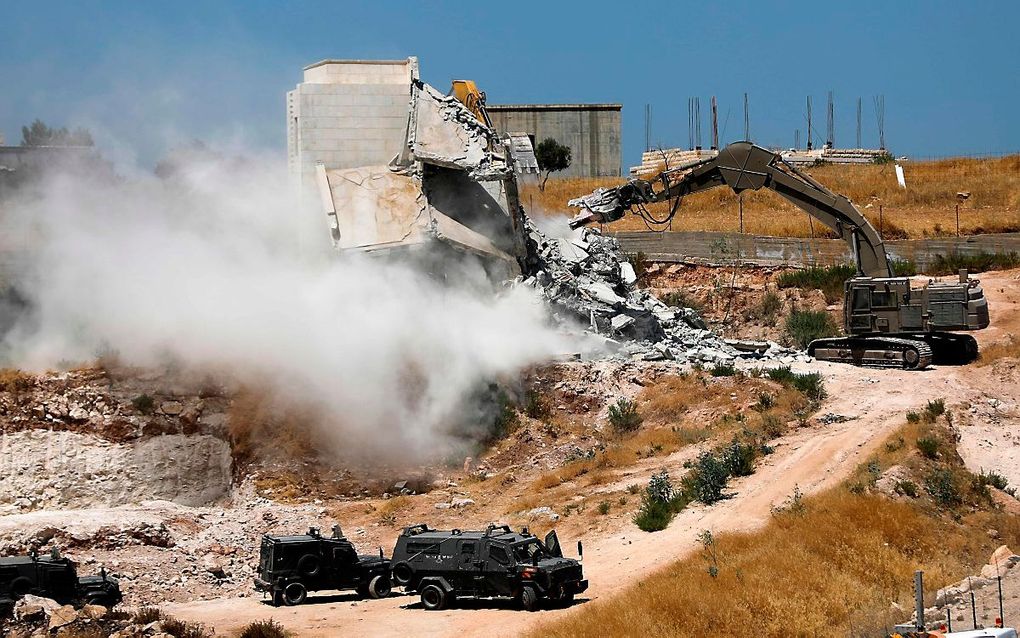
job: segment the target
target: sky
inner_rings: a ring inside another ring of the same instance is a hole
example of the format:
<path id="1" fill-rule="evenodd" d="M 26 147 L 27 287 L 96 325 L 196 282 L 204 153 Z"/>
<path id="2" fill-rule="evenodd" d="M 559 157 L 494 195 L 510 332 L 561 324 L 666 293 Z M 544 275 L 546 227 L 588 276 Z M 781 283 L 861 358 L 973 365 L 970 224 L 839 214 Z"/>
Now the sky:
<path id="1" fill-rule="evenodd" d="M 886 146 L 895 154 L 918 157 L 1020 151 L 1020 36 L 1020 1 L 972 2 L 646 2 L 402 2 L 271 2 L 255 0 L 206 2 L 30 1 L 5 1 L 0 26 L 0 127 L 9 145 L 20 143 L 20 127 L 38 117 L 53 126 L 89 127 L 105 155 L 120 163 L 150 168 L 169 149 L 192 140 L 285 154 L 284 95 L 301 80 L 302 67 L 325 58 L 398 59 L 417 55 L 423 79 L 445 92 L 452 78 L 474 78 L 493 103 L 619 102 L 623 104 L 623 165 L 637 164 L 645 144 L 644 104 L 652 105 L 652 147 L 686 146 L 688 139 L 687 98 L 700 96 L 704 145 L 709 145 L 709 96 L 717 95 L 722 142 L 743 138 L 743 93 L 749 94 L 750 137 L 761 145 L 791 147 L 797 127 L 806 141 L 805 97 L 812 95 L 816 146 L 824 142 L 826 92 L 835 92 L 836 146 L 855 146 L 857 97 L 864 97 L 864 146 L 876 147 L 878 139 L 872 96 L 885 95 Z"/>

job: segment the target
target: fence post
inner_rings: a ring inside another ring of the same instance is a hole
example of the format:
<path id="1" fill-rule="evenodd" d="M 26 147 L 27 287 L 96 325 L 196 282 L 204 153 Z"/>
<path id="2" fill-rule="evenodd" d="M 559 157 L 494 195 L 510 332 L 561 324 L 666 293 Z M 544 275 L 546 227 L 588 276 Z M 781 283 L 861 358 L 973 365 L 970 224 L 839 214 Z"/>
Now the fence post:
<path id="1" fill-rule="evenodd" d="M 960 235 L 960 219 L 959 212 L 960 206 L 958 201 L 956 204 L 956 234 L 958 238 Z"/>

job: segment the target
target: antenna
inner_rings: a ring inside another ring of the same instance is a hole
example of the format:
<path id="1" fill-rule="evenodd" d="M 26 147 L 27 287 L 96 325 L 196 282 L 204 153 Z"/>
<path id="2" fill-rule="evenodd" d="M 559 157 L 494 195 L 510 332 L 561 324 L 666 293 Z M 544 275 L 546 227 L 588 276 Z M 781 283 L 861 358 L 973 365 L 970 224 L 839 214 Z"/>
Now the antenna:
<path id="1" fill-rule="evenodd" d="M 701 127 L 700 112 L 700 97 L 694 97 L 696 128 L 696 149 L 700 151 L 702 147 Z"/>
<path id="2" fill-rule="evenodd" d="M 810 94 L 807 98 L 807 142 L 806 149 L 810 151 L 813 147 L 812 142 L 812 102 Z"/>
<path id="3" fill-rule="evenodd" d="M 885 150 L 885 95 L 879 95 L 873 97 L 874 107 L 879 133 L 879 138 L 880 150 Z"/>
<path id="4" fill-rule="evenodd" d="M 800 129 L 798 128 L 799 129 L 795 129 L 794 142 L 794 149 L 799 149 L 800 147 Z"/>
<path id="5" fill-rule="evenodd" d="M 827 137 L 826 144 L 830 148 L 834 147 L 834 117 L 833 90 L 828 90 L 827 113 Z"/>
<path id="6" fill-rule="evenodd" d="M 856 140 L 856 148 L 861 149 L 862 148 L 862 99 L 859 95 L 857 102 L 857 117 Z"/>
<path id="7" fill-rule="evenodd" d="M 716 151 L 719 147 L 717 111 L 717 105 L 716 98 L 713 94 L 711 98 L 711 108 L 712 130 L 712 149 Z"/>
<path id="8" fill-rule="evenodd" d="M 744 141 L 750 141 L 749 126 L 748 94 L 745 91 L 744 96 Z"/>

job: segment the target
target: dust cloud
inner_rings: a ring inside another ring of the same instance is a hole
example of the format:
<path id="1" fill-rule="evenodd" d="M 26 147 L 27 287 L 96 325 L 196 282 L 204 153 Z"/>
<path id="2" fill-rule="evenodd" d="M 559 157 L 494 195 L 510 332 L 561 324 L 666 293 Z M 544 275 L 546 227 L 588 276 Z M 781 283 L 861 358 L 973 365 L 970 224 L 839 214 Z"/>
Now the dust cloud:
<path id="1" fill-rule="evenodd" d="M 228 370 L 238 381 L 270 379 L 276 395 L 318 411 L 334 448 L 412 451 L 422 457 L 444 452 L 463 431 L 465 414 L 484 420 L 467 402 L 484 384 L 578 347 L 574 341 L 550 325 L 545 304 L 528 288 L 498 289 L 487 295 L 476 286 L 446 285 L 402 265 L 335 254 L 329 244 L 326 222 L 315 208 L 299 208 L 285 166 L 270 158 L 249 156 L 244 160 L 193 156 L 162 178 L 136 171 L 131 176 L 99 179 L 66 173 L 51 176 L 3 205 L 4 225 L 31 246 L 29 261 L 14 284 L 29 308 L 3 338 L 6 364 L 38 370 L 93 359 L 100 350 L 114 351 L 123 363 L 151 367 L 173 359 L 192 369 Z M 476 273 L 464 272 L 460 280 L 477 280 Z"/>

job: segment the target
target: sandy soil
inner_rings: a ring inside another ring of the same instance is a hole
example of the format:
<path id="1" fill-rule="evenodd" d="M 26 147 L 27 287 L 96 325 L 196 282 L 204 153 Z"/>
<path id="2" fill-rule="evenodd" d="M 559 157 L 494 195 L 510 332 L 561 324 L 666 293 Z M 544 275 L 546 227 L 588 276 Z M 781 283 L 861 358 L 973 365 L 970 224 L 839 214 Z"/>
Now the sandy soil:
<path id="1" fill-rule="evenodd" d="M 623 515 L 586 533 L 584 567 L 592 587 L 571 609 L 527 613 L 514 610 L 509 603 L 463 603 L 459 608 L 440 612 L 421 611 L 415 597 L 398 595 L 386 600 L 361 602 L 348 595 L 311 597 L 310 603 L 296 608 L 273 608 L 253 598 L 227 598 L 166 605 L 167 612 L 185 619 L 202 622 L 227 635 L 254 619 L 272 617 L 299 636 L 324 637 L 349 633 L 394 636 L 425 632 L 434 636 L 511 636 L 566 614 L 581 613 L 590 601 L 608 597 L 632 585 L 670 561 L 684 557 L 697 546 L 696 536 L 705 529 L 715 532 L 756 529 L 768 520 L 771 507 L 784 501 L 797 489 L 808 495 L 836 484 L 867 457 L 902 422 L 905 411 L 922 407 L 927 400 L 943 397 L 954 413 L 961 415 L 961 453 L 971 469 L 995 470 L 1006 476 L 1012 484 L 1020 484 L 1020 373 L 1015 362 L 1004 361 L 985 366 L 945 367 L 919 372 L 862 369 L 818 362 L 797 367 L 824 373 L 829 396 L 820 410 L 851 417 L 846 421 L 797 429 L 777 442 L 775 453 L 766 458 L 755 474 L 732 484 L 733 497 L 711 507 L 695 506 L 681 513 L 666 530 L 653 534 L 642 533 Z M 976 335 L 982 345 L 1020 331 L 1020 271 L 985 274 L 982 279 L 991 304 L 993 328 Z M 646 472 L 662 466 L 679 473 L 688 452 L 649 462 Z M 646 474 L 640 470 L 630 480 Z"/>

